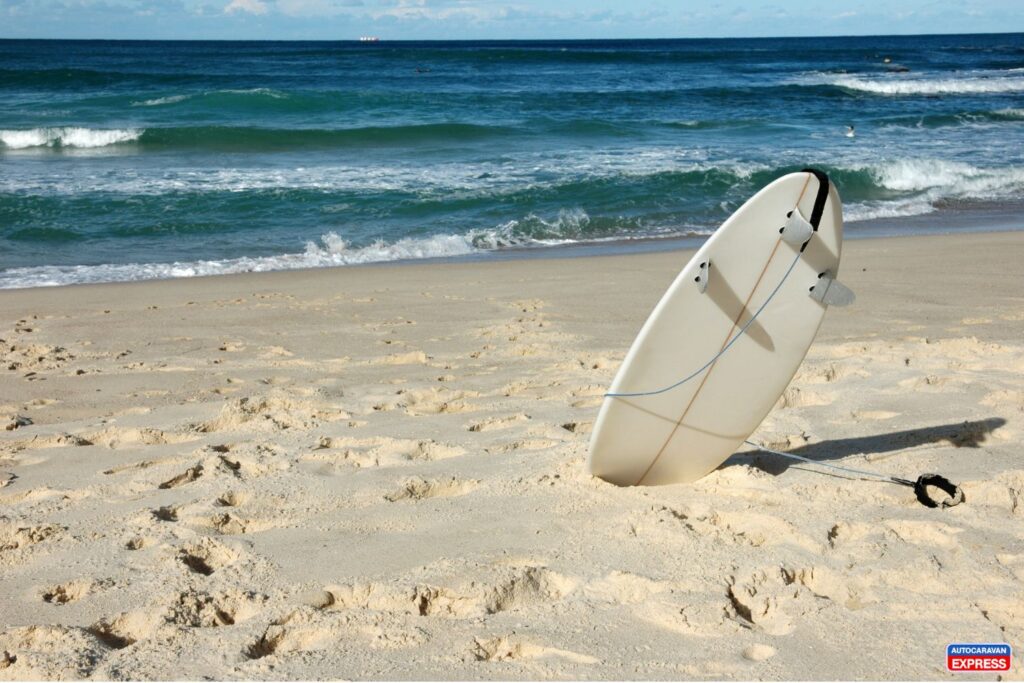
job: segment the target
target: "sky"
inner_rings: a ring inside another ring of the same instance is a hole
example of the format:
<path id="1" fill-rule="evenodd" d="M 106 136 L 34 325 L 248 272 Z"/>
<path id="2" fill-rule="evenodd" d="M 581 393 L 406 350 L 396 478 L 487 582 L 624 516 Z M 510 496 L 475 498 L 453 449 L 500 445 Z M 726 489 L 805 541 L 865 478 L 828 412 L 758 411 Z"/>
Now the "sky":
<path id="1" fill-rule="evenodd" d="M 369 35 L 387 39 L 558 39 L 795 36 L 1011 32 L 1024 31 L 1024 0 L 849 0 L 842 2 L 811 0 L 515 0 L 0 0 L 0 38 L 219 39 L 348 40 Z"/>

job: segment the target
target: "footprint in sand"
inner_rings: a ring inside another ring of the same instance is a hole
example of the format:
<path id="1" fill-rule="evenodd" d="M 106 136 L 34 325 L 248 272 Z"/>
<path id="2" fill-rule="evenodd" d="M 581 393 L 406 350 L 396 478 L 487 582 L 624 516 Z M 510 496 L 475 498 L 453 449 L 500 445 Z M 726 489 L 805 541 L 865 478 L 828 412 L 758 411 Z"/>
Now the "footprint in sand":
<path id="1" fill-rule="evenodd" d="M 483 421 L 470 423 L 466 429 L 471 432 L 484 432 L 503 429 L 513 426 L 518 423 L 531 420 L 530 416 L 524 413 L 518 413 L 510 416 L 489 418 Z"/>
<path id="2" fill-rule="evenodd" d="M 364 613 L 383 612 L 431 617 L 460 618 L 477 618 L 487 613 L 479 596 L 459 592 L 448 588 L 424 585 L 410 587 L 377 583 L 327 587 L 321 596 L 312 600 L 319 609 L 333 609 Z"/>
<path id="3" fill-rule="evenodd" d="M 794 384 L 809 384 L 832 383 L 851 377 L 869 377 L 868 373 L 853 367 L 848 363 L 839 364 L 831 363 L 823 365 L 819 363 L 812 363 L 807 367 L 800 370 L 793 380 Z"/>
<path id="4" fill-rule="evenodd" d="M 135 447 L 143 445 L 158 445 L 182 443 L 196 440 L 195 435 L 183 434 L 175 434 L 152 428 L 134 428 L 108 427 L 84 436 L 86 440 L 92 444 L 114 449 L 125 447 Z"/>
<path id="5" fill-rule="evenodd" d="M 236 562 L 241 555 L 238 551 L 226 545 L 209 538 L 204 538 L 199 541 L 182 547 L 179 551 L 177 559 L 191 571 L 200 575 L 208 576 Z"/>
<path id="6" fill-rule="evenodd" d="M 464 455 L 466 451 L 459 446 L 437 442 L 431 439 L 423 440 L 397 439 L 386 437 L 322 437 L 313 453 L 299 459 L 305 461 L 334 461 L 339 459 L 357 467 L 373 467 L 402 465 L 417 461 L 435 461 Z"/>
<path id="7" fill-rule="evenodd" d="M 34 625 L 8 629 L 0 632 L 0 678 L 13 680 L 58 679 L 83 679 L 89 677 L 109 652 L 109 647 L 85 628 L 51 625 Z"/>
<path id="8" fill-rule="evenodd" d="M 63 605 L 77 601 L 93 593 L 114 586 L 114 581 L 110 579 L 98 580 L 91 579 L 79 579 L 60 584 L 43 589 L 40 594 L 43 601 L 55 605 Z"/>
<path id="9" fill-rule="evenodd" d="M 397 407 L 403 407 L 408 415 L 415 416 L 468 412 L 478 410 L 478 407 L 464 400 L 479 396 L 478 392 L 466 391 L 456 391 L 443 388 L 436 388 L 399 390 L 398 395 Z"/>
<path id="10" fill-rule="evenodd" d="M 323 422 L 335 421 L 350 418 L 349 414 L 332 404 L 294 397 L 280 390 L 276 390 L 268 394 L 260 396 L 243 397 L 226 403 L 216 419 L 193 426 L 194 430 L 201 433 L 210 433 L 224 431 L 250 431 L 254 429 L 274 430 L 307 429 L 318 426 Z"/>
<path id="11" fill-rule="evenodd" d="M 67 433 L 58 433 L 45 435 L 35 435 L 29 439 L 5 441 L 0 442 L 0 452 L 16 453 L 26 450 L 39 450 L 53 448 L 88 446 L 93 445 L 91 441 L 83 437 Z"/>
<path id="12" fill-rule="evenodd" d="M 727 609 L 738 619 L 771 635 L 784 635 L 790 633 L 803 616 L 816 613 L 833 605 L 850 610 L 857 610 L 877 601 L 866 578 L 861 577 L 853 578 L 826 567 L 813 567 L 798 569 L 782 566 L 756 570 L 742 580 L 730 577 L 727 589 L 729 604 Z"/>
<path id="13" fill-rule="evenodd" d="M 153 636 L 164 621 L 164 613 L 159 610 L 140 610 L 120 614 L 115 617 L 102 619 L 89 627 L 88 631 L 94 635 L 107 646 L 114 649 L 123 649 L 135 643 Z"/>
<path id="14" fill-rule="evenodd" d="M 578 582 L 574 579 L 539 566 L 531 566 L 521 569 L 513 568 L 511 575 L 492 584 L 484 589 L 483 600 L 487 613 L 491 614 L 539 605 L 548 605 L 561 600 L 576 589 Z"/>
<path id="15" fill-rule="evenodd" d="M 465 495 L 478 487 L 480 482 L 476 480 L 460 480 L 453 477 L 449 479 L 439 479 L 427 480 L 420 478 L 409 479 L 398 489 L 384 496 L 385 500 L 391 502 L 406 501 L 404 500 L 417 501 L 432 498 L 445 498 Z"/>
<path id="16" fill-rule="evenodd" d="M 219 533 L 225 535 L 242 535 L 272 528 L 277 525 L 275 523 L 261 520 L 254 520 L 243 517 L 236 513 L 223 512 L 212 515 L 207 520 L 210 527 L 211 527 Z"/>
<path id="17" fill-rule="evenodd" d="M 53 524 L 27 525 L 10 521 L 0 518 L 0 552 L 24 549 L 56 538 L 66 531 L 66 527 Z"/>
<path id="18" fill-rule="evenodd" d="M 791 386 L 785 390 L 776 405 L 776 408 L 781 409 L 799 407 L 810 407 L 831 405 L 835 399 L 834 394 L 823 392 L 817 392 L 806 390 L 796 386 Z"/>
<path id="19" fill-rule="evenodd" d="M 261 659 L 272 656 L 318 649 L 331 641 L 335 641 L 340 637 L 339 628 L 328 623 L 319 623 L 316 616 L 303 610 L 298 610 L 272 622 L 258 639 L 245 648 L 244 653 L 249 659 Z"/>
<path id="20" fill-rule="evenodd" d="M 806 588 L 817 597 L 826 599 L 849 610 L 858 610 L 878 601 L 871 589 L 871 580 L 863 576 L 854 577 L 848 576 L 836 570 L 821 566 L 813 566 L 796 570 L 784 570 L 786 580 Z"/>
<path id="21" fill-rule="evenodd" d="M 193 589 L 189 589 L 176 594 L 167 610 L 167 620 L 175 625 L 197 628 L 213 628 L 238 624 L 258 614 L 268 597 L 260 593 L 235 589 L 213 593 L 209 593 Z"/>
<path id="22" fill-rule="evenodd" d="M 799 601 L 800 593 L 791 588 L 792 582 L 783 569 L 775 568 L 755 571 L 742 580 L 729 576 L 727 589 L 728 605 L 726 610 L 742 623 L 759 629 L 771 635 L 785 635 L 791 632 L 795 627 L 794 621 L 808 611 Z"/>
<path id="23" fill-rule="evenodd" d="M 539 566 L 505 568 L 494 579 L 472 581 L 460 588 L 441 587 L 428 585 L 403 586 L 394 584 L 372 583 L 330 587 L 313 598 L 323 608 L 346 610 L 366 610 L 434 617 L 474 619 L 487 615 L 557 603 L 577 588 L 578 581 Z"/>
<path id="24" fill-rule="evenodd" d="M 549 659 L 562 660 L 577 664 L 584 664 L 588 665 L 599 664 L 601 660 L 595 657 L 562 649 L 540 645 L 511 636 L 501 636 L 489 638 L 476 638 L 470 650 L 471 655 L 478 661 L 499 662 L 522 660 L 540 660 Z"/>
<path id="25" fill-rule="evenodd" d="M 159 484 L 158 489 L 166 489 L 175 488 L 195 481 L 202 476 L 204 469 L 201 463 L 189 468 L 182 473 L 170 479 Z"/>

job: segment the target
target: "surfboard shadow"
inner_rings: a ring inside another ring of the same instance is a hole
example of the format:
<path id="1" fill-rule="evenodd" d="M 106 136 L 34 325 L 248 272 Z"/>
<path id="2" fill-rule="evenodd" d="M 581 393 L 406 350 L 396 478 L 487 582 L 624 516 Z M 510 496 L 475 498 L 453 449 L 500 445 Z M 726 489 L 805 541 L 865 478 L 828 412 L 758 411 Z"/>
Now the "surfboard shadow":
<path id="1" fill-rule="evenodd" d="M 734 323 L 734 328 L 730 334 L 730 338 L 740 328 L 749 321 L 753 314 L 744 304 L 735 291 L 721 273 L 714 270 L 714 263 L 712 263 L 710 276 L 706 293 L 717 307 Z M 756 319 L 747 329 L 745 334 L 760 346 L 769 351 L 774 351 L 774 344 L 772 338 Z"/>
<path id="2" fill-rule="evenodd" d="M 820 273 L 830 270 L 830 264 L 837 264 L 839 260 L 839 256 L 820 240 L 814 240 L 804 253 L 803 259 L 814 270 Z"/>
<path id="3" fill-rule="evenodd" d="M 957 448 L 977 448 L 986 441 L 990 433 L 1006 424 L 1006 419 L 999 417 L 991 417 L 986 419 L 919 428 L 853 438 L 829 440 L 785 450 L 796 455 L 820 461 L 838 460 L 853 455 L 891 453 L 923 445 L 946 442 Z M 741 465 L 752 466 L 774 476 L 782 474 L 792 466 L 801 464 L 781 457 L 759 451 L 732 454 L 719 468 Z"/>

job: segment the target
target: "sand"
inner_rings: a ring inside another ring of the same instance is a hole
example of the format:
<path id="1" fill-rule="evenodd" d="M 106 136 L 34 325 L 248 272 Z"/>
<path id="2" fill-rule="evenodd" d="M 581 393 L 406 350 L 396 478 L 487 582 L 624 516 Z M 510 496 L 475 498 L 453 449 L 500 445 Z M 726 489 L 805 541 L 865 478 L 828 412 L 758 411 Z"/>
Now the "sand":
<path id="1" fill-rule="evenodd" d="M 1024 232 L 851 241 L 841 275 L 860 297 L 854 307 L 832 310 L 796 379 L 753 438 L 806 456 L 908 477 L 934 470 L 962 483 L 968 502 L 950 510 L 926 509 L 900 486 L 824 474 L 768 456 L 742 452 L 695 485 L 617 489 L 584 473 L 587 438 L 603 393 L 639 326 L 688 255 L 684 252 L 580 258 L 361 267 L 128 284 L 1 292 L 0 444 L 0 678 L 881 678 L 944 678 L 944 647 L 952 641 L 1005 642 L 1024 648 L 1024 285 Z M 1009 678 L 1023 678 L 1019 654 Z"/>

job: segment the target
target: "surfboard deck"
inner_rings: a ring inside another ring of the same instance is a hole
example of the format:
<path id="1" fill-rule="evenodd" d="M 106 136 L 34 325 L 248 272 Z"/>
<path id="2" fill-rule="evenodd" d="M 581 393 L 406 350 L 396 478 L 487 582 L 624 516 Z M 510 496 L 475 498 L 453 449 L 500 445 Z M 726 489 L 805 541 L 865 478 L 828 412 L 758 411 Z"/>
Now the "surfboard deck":
<path id="1" fill-rule="evenodd" d="M 779 234 L 793 208 L 810 218 L 820 183 L 813 174 L 800 171 L 775 180 L 746 202 L 715 232 L 685 266 L 647 319 L 616 375 L 608 393 L 639 393 L 661 389 L 694 372 L 715 356 L 750 319 L 793 266 L 778 292 L 749 328 L 714 363 L 685 384 L 657 396 L 605 397 L 593 430 L 587 466 L 592 474 L 618 485 L 653 485 L 692 482 L 718 467 L 759 426 L 794 376 L 821 324 L 827 305 L 809 296 L 821 273 L 838 274 L 842 243 L 842 206 L 837 190 L 830 184 L 820 223 L 794 266 L 800 246 L 787 244 Z"/>

